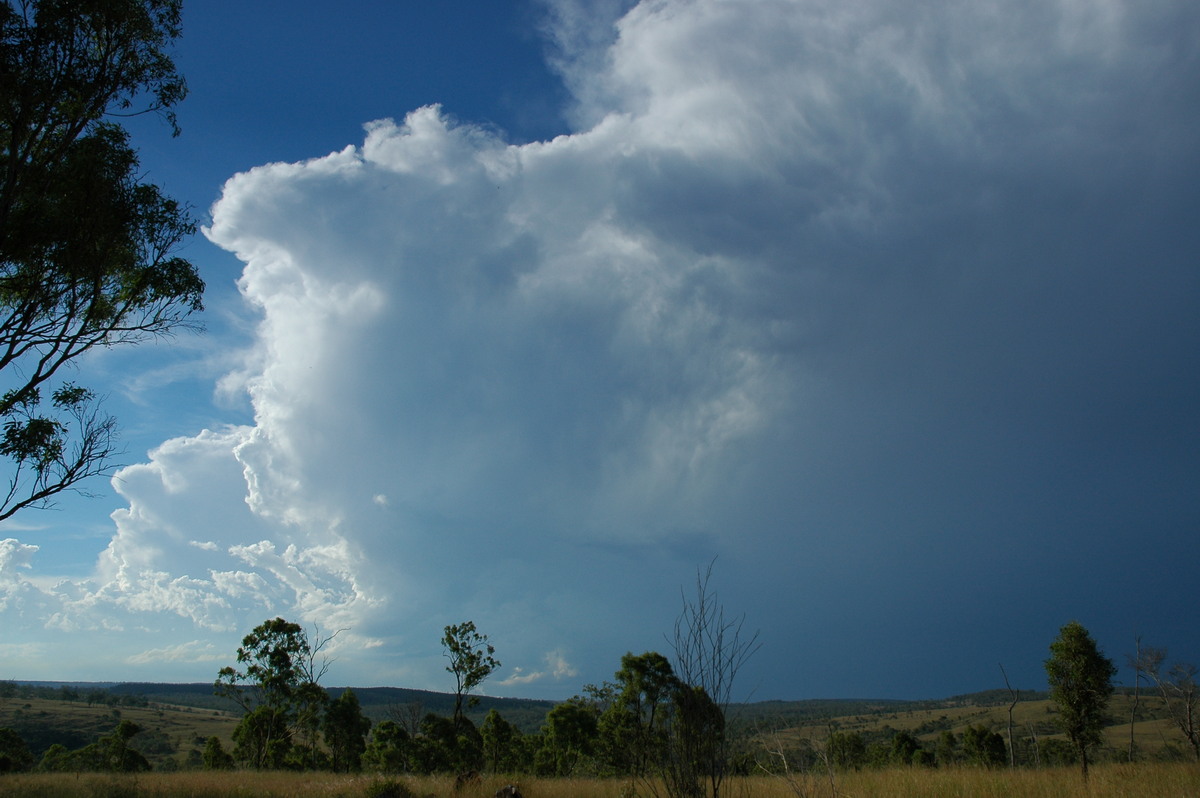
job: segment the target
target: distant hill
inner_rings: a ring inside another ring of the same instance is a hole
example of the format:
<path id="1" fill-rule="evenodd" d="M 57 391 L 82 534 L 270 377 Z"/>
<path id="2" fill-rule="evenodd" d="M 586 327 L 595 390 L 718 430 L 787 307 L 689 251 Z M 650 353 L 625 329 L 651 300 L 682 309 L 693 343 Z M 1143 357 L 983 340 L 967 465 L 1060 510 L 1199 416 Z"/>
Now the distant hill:
<path id="1" fill-rule="evenodd" d="M 423 717 L 430 712 L 446 716 L 453 713 L 455 695 L 431 691 L 389 687 L 353 687 L 364 714 L 376 722 L 386 719 L 398 720 Z M 238 711 L 235 702 L 214 695 L 212 683 L 190 683 L 184 684 L 131 682 L 117 684 L 107 689 L 114 695 L 140 696 L 157 703 L 226 711 Z M 477 696 L 478 702 L 465 713 L 478 725 L 493 707 L 509 721 L 525 732 L 535 732 L 540 729 L 547 712 L 556 705 L 555 701 Z M 328 687 L 327 692 L 335 699 L 343 693 L 346 687 Z"/>

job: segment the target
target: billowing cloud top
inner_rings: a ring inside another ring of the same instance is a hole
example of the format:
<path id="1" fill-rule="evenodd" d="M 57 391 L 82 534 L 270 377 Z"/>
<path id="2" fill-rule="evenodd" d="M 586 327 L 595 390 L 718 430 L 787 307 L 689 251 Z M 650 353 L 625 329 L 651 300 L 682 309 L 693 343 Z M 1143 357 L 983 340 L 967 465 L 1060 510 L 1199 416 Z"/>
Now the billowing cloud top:
<path id="1" fill-rule="evenodd" d="M 364 144 L 302 163 L 265 165 L 230 179 L 206 235 L 246 263 L 239 289 L 262 318 L 243 368 L 223 381 L 251 397 L 255 423 L 167 442 L 115 482 L 130 506 L 113 514 L 117 530 L 91 581 L 41 588 L 22 622 L 66 629 L 154 629 L 159 641 L 125 652 L 131 668 L 212 650 L 196 638 L 230 641 L 273 612 L 336 631 L 347 682 L 440 686 L 440 626 L 471 618 L 498 643 L 514 689 L 540 680 L 603 679 L 626 649 L 657 648 L 694 566 L 721 552 L 741 601 L 776 633 L 776 663 L 761 666 L 771 694 L 788 692 L 799 637 L 853 628 L 877 645 L 899 645 L 911 612 L 932 613 L 951 630 L 967 616 L 944 598 L 970 584 L 989 605 L 1008 593 L 1007 582 L 978 564 L 1061 576 L 1052 621 L 1074 608 L 1071 589 L 1091 578 L 1057 541 L 1081 537 L 1111 550 L 1131 518 L 1149 520 L 1166 543 L 1184 539 L 1181 521 L 1198 513 L 1181 488 L 1196 472 L 1196 376 L 1179 371 L 1197 352 L 1197 7 L 1184 3 L 829 3 L 794 0 L 646 0 L 598 34 L 583 35 L 577 7 L 556 6 L 558 62 L 577 99 L 578 132 L 520 146 L 429 107 L 367 125 Z M 0 590 L 32 589 L 15 568 L 32 554 L 15 542 L 0 550 Z M 1024 626 L 1032 602 L 1018 599 L 998 626 Z M 879 695 L 892 687 L 875 681 L 856 690 Z M 880 608 L 879 593 L 905 599 Z"/>

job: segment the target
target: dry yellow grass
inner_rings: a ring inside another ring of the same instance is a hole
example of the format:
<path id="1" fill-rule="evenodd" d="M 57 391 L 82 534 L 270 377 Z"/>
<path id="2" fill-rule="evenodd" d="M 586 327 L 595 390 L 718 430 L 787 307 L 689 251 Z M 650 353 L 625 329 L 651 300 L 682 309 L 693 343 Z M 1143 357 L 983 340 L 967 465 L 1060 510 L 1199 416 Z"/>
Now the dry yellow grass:
<path id="1" fill-rule="evenodd" d="M 1200 794 L 1200 767 L 1193 763 L 1147 763 L 1130 765 L 1112 764 L 1097 766 L 1085 785 L 1077 769 L 1020 770 L 937 769 L 912 768 L 839 774 L 832 785 L 825 776 L 804 777 L 791 782 L 774 776 L 728 780 L 724 794 L 732 798 L 864 798 L 902 796 L 906 798 L 1194 798 Z M 0 793 L 8 798 L 362 798 L 377 778 L 323 774 L 235 772 L 229 773 L 193 772 L 119 777 L 102 775 L 34 774 L 0 776 Z M 633 784 L 624 780 L 578 779 L 531 779 L 519 781 L 525 798 L 648 798 L 656 793 L 651 784 Z M 452 777 L 402 779 L 414 795 L 441 798 L 486 798 L 509 780 L 502 777 L 485 777 L 483 781 L 455 795 Z"/>

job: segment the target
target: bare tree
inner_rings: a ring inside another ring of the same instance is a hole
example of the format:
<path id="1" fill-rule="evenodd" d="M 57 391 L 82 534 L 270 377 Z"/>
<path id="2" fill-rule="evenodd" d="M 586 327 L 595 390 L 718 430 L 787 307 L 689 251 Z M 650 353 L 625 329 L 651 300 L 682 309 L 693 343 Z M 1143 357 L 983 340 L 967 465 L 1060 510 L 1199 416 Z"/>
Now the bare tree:
<path id="1" fill-rule="evenodd" d="M 1002 663 L 999 666 L 1012 701 L 1008 708 L 1008 723 L 1007 728 L 1009 755 L 1009 764 L 1010 768 L 1015 768 L 1015 751 L 1013 735 L 1013 712 L 1019 700 L 1019 693 L 1012 688 Z"/>
<path id="2" fill-rule="evenodd" d="M 778 732 L 769 735 L 763 749 L 772 760 L 772 764 L 756 761 L 757 768 L 762 772 L 781 778 L 796 798 L 815 798 L 819 794 L 818 783 L 819 777 L 810 770 L 806 772 L 802 767 L 793 763 L 791 753 Z M 826 774 L 830 798 L 837 798 L 838 792 L 834 767 L 827 746 L 813 746 L 813 754 Z"/>
<path id="3" fill-rule="evenodd" d="M 1197 716 L 1200 703 L 1200 690 L 1197 686 L 1196 677 L 1199 671 L 1196 665 L 1181 662 L 1173 664 L 1164 674 L 1163 669 L 1166 658 L 1166 650 L 1148 647 L 1139 651 L 1140 671 L 1154 684 L 1171 717 L 1191 747 L 1196 760 L 1200 763 L 1200 720 Z"/>
<path id="4" fill-rule="evenodd" d="M 745 615 L 727 620 L 724 608 L 710 587 L 715 558 L 703 573 L 697 572 L 694 598 L 690 598 L 681 591 L 683 607 L 675 623 L 672 645 L 675 656 L 677 678 L 696 691 L 695 695 L 705 695 L 719 714 L 721 721 L 718 729 L 708 722 L 706 743 L 701 749 L 701 767 L 706 770 L 711 798 L 719 798 L 721 787 L 728 770 L 729 744 L 724 721 L 728 713 L 734 682 L 741 667 L 759 649 L 758 631 L 746 635 L 744 628 Z M 681 729 L 681 739 L 687 735 L 687 729 Z"/>
<path id="5" fill-rule="evenodd" d="M 1142 660 L 1141 637 L 1135 636 L 1135 656 L 1129 659 L 1129 664 L 1134 670 L 1134 698 L 1130 712 L 1130 733 L 1128 751 L 1128 758 L 1130 762 L 1134 761 L 1136 756 L 1135 725 L 1140 702 L 1140 686 L 1142 678 Z"/>

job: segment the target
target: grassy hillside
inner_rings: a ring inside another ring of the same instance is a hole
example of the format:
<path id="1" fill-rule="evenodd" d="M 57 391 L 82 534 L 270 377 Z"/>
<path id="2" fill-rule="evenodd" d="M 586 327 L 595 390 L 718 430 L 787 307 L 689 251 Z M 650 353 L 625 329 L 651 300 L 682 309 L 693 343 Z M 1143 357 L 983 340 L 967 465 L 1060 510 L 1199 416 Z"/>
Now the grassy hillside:
<path id="1" fill-rule="evenodd" d="M 131 743 L 157 767 L 176 765 L 186 767 L 198 757 L 208 736 L 217 736 L 228 751 L 232 749 L 232 734 L 241 714 L 234 702 L 214 696 L 212 683 L 182 684 L 126 683 L 102 687 L 91 684 L 27 684 L 17 687 L 4 683 L 14 689 L 0 690 L 0 727 L 14 728 L 38 757 L 56 742 L 75 750 L 112 731 L 120 720 L 131 720 L 144 729 Z M 364 713 L 374 722 L 389 719 L 412 726 L 430 712 L 445 716 L 453 713 L 454 695 L 398 688 L 354 688 Z M 484 697 L 467 713 L 478 725 L 493 707 L 526 733 L 537 732 L 555 702 Z M 337 698 L 346 688 L 329 688 L 330 697 Z"/>
<path id="2" fill-rule="evenodd" d="M 101 735 L 111 732 L 120 720 L 130 720 L 143 728 L 131 743 L 158 768 L 169 760 L 185 765 L 192 750 L 198 755 L 207 737 L 217 735 L 227 747 L 232 743 L 232 733 L 238 719 L 234 713 L 220 710 L 155 704 L 143 707 L 111 707 L 104 704 L 31 697 L 0 698 L 0 726 L 15 729 L 38 757 L 55 742 L 73 750 L 96 741 Z"/>
<path id="3" fill-rule="evenodd" d="M 775 718 L 765 715 L 763 705 L 749 705 L 741 709 L 740 721 L 771 746 L 791 745 L 803 740 L 816 747 L 823 746 L 831 731 L 858 732 L 869 742 L 889 740 L 897 731 L 907 731 L 932 750 L 942 732 L 948 730 L 960 736 L 968 726 L 983 726 L 1007 738 L 1011 700 L 1006 693 L 995 691 L 939 701 L 911 702 L 860 702 L 852 711 L 846 712 L 847 702 L 830 702 L 828 713 L 820 714 L 820 707 L 810 702 L 798 702 L 798 707 L 784 706 Z M 1141 758 L 1185 758 L 1183 738 L 1156 697 L 1142 695 L 1132 726 L 1137 755 Z M 1018 741 L 1018 749 L 1032 759 L 1032 740 L 1059 739 L 1063 738 L 1055 723 L 1056 710 L 1044 693 L 1027 693 L 1012 709 L 1013 738 Z M 1105 730 L 1104 758 L 1119 760 L 1129 749 L 1133 696 L 1119 693 L 1113 697 L 1108 712 L 1109 724 Z"/>
<path id="4" fill-rule="evenodd" d="M 55 742 L 76 750 L 113 730 L 120 719 L 133 721 L 144 729 L 132 742 L 157 768 L 195 765 L 207 737 L 216 735 L 229 751 L 239 714 L 231 703 L 213 696 L 211 684 L 163 684 L 127 683 L 101 690 L 89 685 L 28 687 L 0 692 L 0 726 L 15 729 L 38 755 Z M 897 731 L 908 731 L 932 750 L 943 730 L 960 735 L 969 726 L 983 726 L 1007 737 L 1009 697 L 1004 691 L 993 691 L 935 701 L 849 700 L 769 701 L 731 707 L 731 725 L 737 734 L 755 739 L 768 750 L 797 746 L 820 749 L 832 730 L 859 732 L 867 742 L 888 742 Z M 412 726 L 428 712 L 449 716 L 453 708 L 453 695 L 398 688 L 354 688 L 365 713 L 375 722 L 388 718 Z M 1181 735 L 1166 716 L 1158 699 L 1143 695 L 1133 731 L 1139 759 L 1178 758 L 1184 754 Z M 1026 692 L 1013 710 L 1014 738 L 1018 740 L 1018 751 L 1032 761 L 1030 739 L 1061 738 L 1054 724 L 1054 708 L 1043 693 Z M 554 702 L 483 697 L 470 714 L 478 724 L 492 707 L 527 733 L 539 731 Z M 1119 694 L 1112 701 L 1103 758 L 1118 760 L 1129 749 L 1132 697 Z M 333 698 L 346 688 L 330 688 Z"/>

